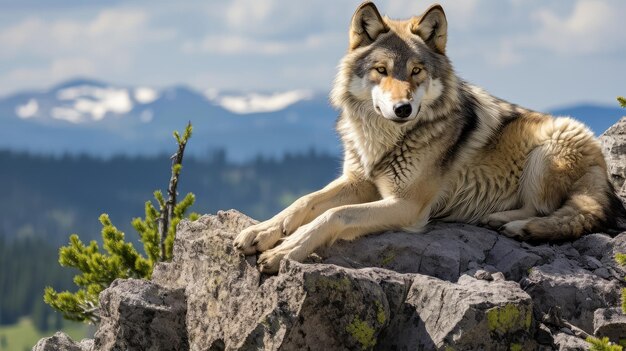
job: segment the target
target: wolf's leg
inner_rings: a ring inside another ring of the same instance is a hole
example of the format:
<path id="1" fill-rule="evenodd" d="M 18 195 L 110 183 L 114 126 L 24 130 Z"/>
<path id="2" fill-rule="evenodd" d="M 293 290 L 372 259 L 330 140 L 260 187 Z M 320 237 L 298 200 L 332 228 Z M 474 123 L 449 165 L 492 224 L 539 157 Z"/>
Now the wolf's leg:
<path id="1" fill-rule="evenodd" d="M 359 180 L 343 175 L 320 190 L 302 197 L 297 200 L 291 205 L 272 218 L 247 228 L 240 233 L 235 240 L 235 246 L 247 254 L 268 250 L 272 247 L 284 236 L 292 234 L 298 227 L 309 222 L 327 210 L 342 205 L 376 200 L 379 196 L 374 185 L 370 181 Z"/>
<path id="2" fill-rule="evenodd" d="M 295 233 L 288 237 L 278 246 L 263 253 L 260 257 L 259 262 L 260 268 L 263 272 L 270 273 L 276 272 L 283 256 L 300 262 L 317 248 L 325 244 L 333 242 L 338 239 L 351 240 L 363 235 L 384 230 L 410 228 L 414 231 L 418 231 L 427 223 L 430 204 L 429 198 L 418 201 L 394 198 L 389 198 L 373 202 L 355 205 L 349 205 L 331 209 L 308 224 L 298 228 Z"/>
<path id="3" fill-rule="evenodd" d="M 565 118 L 558 118 L 542 128 L 543 132 L 550 137 L 530 153 L 522 174 L 520 192 L 523 203 L 535 209 L 538 216 L 513 221 L 503 225 L 502 234 L 522 240 L 553 240 L 574 239 L 585 233 L 600 229 L 606 220 L 605 209 L 609 202 L 610 187 L 607 179 L 606 164 L 598 142 L 594 138 L 592 133 L 582 124 Z"/>
<path id="4" fill-rule="evenodd" d="M 490 214 L 483 218 L 482 223 L 492 228 L 497 229 L 501 227 L 505 224 L 509 222 L 518 220 L 525 219 L 536 216 L 537 214 L 536 210 L 531 207 L 524 207 L 524 208 L 513 210 L 507 211 L 497 212 Z"/>
<path id="5" fill-rule="evenodd" d="M 606 168 L 599 166 L 593 166 L 588 169 L 587 173 L 575 182 L 567 199 L 561 207 L 549 215 L 541 217 L 532 217 L 528 219 L 509 222 L 502 228 L 502 233 L 508 236 L 522 240 L 575 240 L 583 234 L 603 230 L 607 222 L 607 207 L 612 206 L 610 196 L 612 190 L 606 177 Z M 624 213 L 623 205 L 618 201 L 616 202 L 618 213 Z"/>

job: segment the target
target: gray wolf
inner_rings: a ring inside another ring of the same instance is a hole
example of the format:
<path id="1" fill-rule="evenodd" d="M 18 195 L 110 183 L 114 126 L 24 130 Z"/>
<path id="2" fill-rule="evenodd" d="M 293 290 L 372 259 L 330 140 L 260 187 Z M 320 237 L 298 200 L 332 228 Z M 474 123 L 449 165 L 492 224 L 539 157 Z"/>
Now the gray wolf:
<path id="1" fill-rule="evenodd" d="M 365 1 L 354 13 L 349 30 L 349 50 L 341 61 L 331 95 L 331 103 L 341 111 L 336 127 L 344 146 L 343 174 L 324 188 L 301 198 L 272 218 L 243 230 L 235 240 L 235 246 L 247 254 L 261 252 L 258 263 L 262 272 L 276 272 L 282 257 L 301 261 L 321 245 L 331 244 L 337 239 L 352 240 L 366 234 L 388 230 L 420 231 L 432 219 L 487 225 L 500 230 L 504 235 L 521 240 L 571 240 L 588 233 L 616 226 L 616 219 L 625 217 L 626 212 L 607 177 L 607 167 L 598 141 L 586 126 L 570 118 L 556 118 L 506 102 L 463 80 L 456 75 L 446 54 L 447 22 L 442 6 L 434 4 L 420 16 L 400 21 L 381 16 L 374 4 Z"/>

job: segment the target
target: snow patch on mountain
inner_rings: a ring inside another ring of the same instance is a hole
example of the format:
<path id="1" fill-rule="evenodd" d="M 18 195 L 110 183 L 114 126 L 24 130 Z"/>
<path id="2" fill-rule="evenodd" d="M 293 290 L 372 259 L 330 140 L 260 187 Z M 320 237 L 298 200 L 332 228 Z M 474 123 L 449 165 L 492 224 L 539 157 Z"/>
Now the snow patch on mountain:
<path id="1" fill-rule="evenodd" d="M 56 119 L 65 120 L 74 123 L 80 123 L 90 118 L 95 121 L 102 120 L 108 112 L 120 115 L 131 111 L 133 107 L 133 103 L 128 89 L 109 87 L 102 87 L 86 85 L 78 86 L 65 88 L 57 91 L 56 96 L 58 100 L 70 102 L 69 106 L 58 107 L 52 108 L 52 117 Z M 144 102 L 153 98 L 152 92 L 143 91 L 139 94 Z"/>
<path id="2" fill-rule="evenodd" d="M 72 108 L 62 107 L 54 107 L 51 111 L 51 116 L 55 119 L 62 120 L 73 123 L 79 123 L 84 120 L 83 115 L 79 112 Z"/>
<path id="3" fill-rule="evenodd" d="M 147 104 L 152 102 L 158 99 L 159 98 L 159 94 L 157 90 L 147 87 L 139 87 L 134 90 L 134 97 L 136 101 L 142 104 Z"/>
<path id="4" fill-rule="evenodd" d="M 205 95 L 209 100 L 234 113 L 241 114 L 246 114 L 266 112 L 273 112 L 281 110 L 291 105 L 300 101 L 313 99 L 313 92 L 306 90 L 296 90 L 284 92 L 279 92 L 270 94 L 250 93 L 243 95 L 220 95 L 216 90 L 206 90 Z"/>
<path id="5" fill-rule="evenodd" d="M 29 99 L 27 103 L 23 105 L 18 105 L 15 109 L 15 111 L 16 115 L 20 118 L 25 119 L 31 118 L 36 116 L 38 111 L 39 111 L 39 105 L 36 99 Z"/>

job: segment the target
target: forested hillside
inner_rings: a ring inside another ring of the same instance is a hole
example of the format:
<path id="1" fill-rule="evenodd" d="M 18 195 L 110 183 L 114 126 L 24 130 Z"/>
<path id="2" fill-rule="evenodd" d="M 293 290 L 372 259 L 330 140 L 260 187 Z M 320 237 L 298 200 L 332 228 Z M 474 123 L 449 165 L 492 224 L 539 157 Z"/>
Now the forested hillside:
<path id="1" fill-rule="evenodd" d="M 3 166 L 0 181 L 4 188 L 0 209 L 0 235 L 9 239 L 35 237 L 57 244 L 65 243 L 70 233 L 77 233 L 84 239 L 99 238 L 99 227 L 98 216 L 104 212 L 108 213 L 115 224 L 126 231 L 131 230 L 130 219 L 143 215 L 144 202 L 151 199 L 153 191 L 157 189 L 165 190 L 169 177 L 170 160 L 168 155 L 153 157 L 116 157 L 106 160 L 84 156 L 68 156 L 56 158 L 16 153 L 5 151 L 0 153 L 0 162 Z M 340 162 L 334 157 L 321 155 L 312 151 L 306 154 L 285 156 L 279 160 L 260 157 L 250 162 L 239 164 L 227 162 L 224 152 L 215 152 L 205 160 L 186 158 L 183 167 L 179 190 L 181 194 L 192 192 L 196 194 L 196 203 L 192 210 L 201 213 L 214 212 L 221 209 L 235 208 L 258 219 L 267 218 L 301 194 L 320 188 L 340 173 Z"/>
<path id="2" fill-rule="evenodd" d="M 61 289 L 69 289 L 73 286 L 72 281 L 73 272 L 58 265 L 58 247 L 54 247 L 41 239 L 25 239 L 9 242 L 0 237 L 0 325 L 14 324 L 23 316 L 30 315 L 35 325 L 39 330 L 58 329 L 62 321 L 61 315 L 53 312 L 51 308 L 43 302 L 42 296 L 44 287 L 48 285 Z"/>

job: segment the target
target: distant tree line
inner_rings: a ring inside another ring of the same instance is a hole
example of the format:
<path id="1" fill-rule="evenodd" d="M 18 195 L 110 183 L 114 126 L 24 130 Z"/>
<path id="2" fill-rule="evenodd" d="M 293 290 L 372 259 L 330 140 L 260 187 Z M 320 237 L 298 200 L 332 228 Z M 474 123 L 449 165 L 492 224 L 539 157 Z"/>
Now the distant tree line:
<path id="1" fill-rule="evenodd" d="M 56 262 L 58 258 L 58 248 L 45 242 L 42 238 L 34 238 L 8 241 L 0 236 L 0 325 L 14 324 L 22 317 L 27 316 L 31 317 L 35 326 L 41 331 L 61 329 L 63 322 L 62 314 L 56 312 L 42 301 L 42 290 L 50 281 L 56 289 L 68 289 L 72 287 L 72 272 L 59 266 Z"/>
<path id="2" fill-rule="evenodd" d="M 83 156 L 48 157 L 0 150 L 0 164 L 9 165 L 0 172 L 0 184 L 4 185 L 3 200 L 0 204 L 0 235 L 11 238 L 41 237 L 58 245 L 66 243 L 68 234 L 77 233 L 85 239 L 98 239 L 100 230 L 99 215 L 105 212 L 125 231 L 130 231 L 129 219 L 143 215 L 143 203 L 158 189 L 168 182 L 169 175 L 163 172 L 162 167 L 169 162 L 169 155 L 149 157 L 133 157 L 121 156 L 105 159 Z M 185 161 L 185 180 L 178 191 L 182 193 L 193 192 L 196 196 L 196 204 L 191 210 L 200 213 L 211 213 L 221 209 L 235 208 L 258 219 L 268 218 L 299 195 L 320 188 L 340 173 L 340 163 L 337 158 L 312 151 L 305 154 L 293 155 L 288 154 L 279 159 L 261 157 L 239 164 L 227 161 L 225 151 L 216 151 L 205 159 L 190 158 Z"/>

